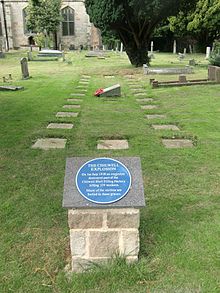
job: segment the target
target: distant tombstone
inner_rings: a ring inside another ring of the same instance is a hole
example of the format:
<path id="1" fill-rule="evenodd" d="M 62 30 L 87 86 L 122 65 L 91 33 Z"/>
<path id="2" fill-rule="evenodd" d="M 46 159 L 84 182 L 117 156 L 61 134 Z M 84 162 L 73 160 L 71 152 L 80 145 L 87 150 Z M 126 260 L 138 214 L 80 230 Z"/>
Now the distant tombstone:
<path id="1" fill-rule="evenodd" d="M 153 53 L 154 44 L 152 40 L 151 43 L 151 53 Z"/>
<path id="2" fill-rule="evenodd" d="M 179 75 L 179 82 L 182 83 L 186 83 L 187 81 L 186 76 L 184 75 Z"/>
<path id="3" fill-rule="evenodd" d="M 121 54 L 123 51 L 123 43 L 121 43 L 120 50 Z"/>
<path id="4" fill-rule="evenodd" d="M 189 62 L 189 66 L 195 66 L 196 64 L 195 60 L 194 59 L 190 59 Z"/>
<path id="5" fill-rule="evenodd" d="M 32 52 L 30 51 L 28 51 L 27 54 L 28 61 L 33 61 L 33 59 Z"/>
<path id="6" fill-rule="evenodd" d="M 176 40 L 174 40 L 173 47 L 173 54 L 176 54 L 177 52 L 177 47 Z"/>
<path id="7" fill-rule="evenodd" d="M 0 52 L 0 59 L 5 57 L 4 53 L 1 51 Z"/>
<path id="8" fill-rule="evenodd" d="M 211 52 L 211 47 L 207 47 L 206 50 L 206 59 L 209 59 Z"/>
<path id="9" fill-rule="evenodd" d="M 185 47 L 184 49 L 184 53 L 182 54 L 186 55 L 186 53 L 187 49 Z"/>
<path id="10" fill-rule="evenodd" d="M 27 58 L 22 58 L 20 62 L 21 63 L 22 79 L 29 79 L 30 75 L 29 77 L 28 65 Z"/>

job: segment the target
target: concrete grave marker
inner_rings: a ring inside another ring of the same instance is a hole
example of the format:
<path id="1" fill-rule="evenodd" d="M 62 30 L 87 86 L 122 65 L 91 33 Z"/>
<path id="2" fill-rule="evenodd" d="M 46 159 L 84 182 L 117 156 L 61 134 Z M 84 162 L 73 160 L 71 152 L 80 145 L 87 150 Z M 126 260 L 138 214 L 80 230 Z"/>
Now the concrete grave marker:
<path id="1" fill-rule="evenodd" d="M 167 148 L 182 148 L 191 147 L 189 148 L 193 147 L 193 142 L 191 140 L 187 139 L 162 139 L 162 141 L 163 145 Z"/>
<path id="2" fill-rule="evenodd" d="M 175 125 L 152 125 L 152 127 L 156 130 L 168 130 L 179 131 L 180 129 Z"/>
<path id="3" fill-rule="evenodd" d="M 86 95 L 83 93 L 72 93 L 69 95 L 73 96 L 77 96 L 84 97 Z"/>
<path id="4" fill-rule="evenodd" d="M 146 117 L 146 118 L 150 120 L 153 119 L 165 119 L 166 117 L 166 115 L 160 114 L 150 114 L 152 115 L 149 114 L 144 116 Z"/>
<path id="5" fill-rule="evenodd" d="M 128 141 L 126 140 L 101 140 L 98 142 L 97 149 L 102 150 L 112 150 L 125 149 L 129 149 Z"/>
<path id="6" fill-rule="evenodd" d="M 71 129 L 73 128 L 73 124 L 69 123 L 51 123 L 46 127 L 49 129 Z"/>
<path id="7" fill-rule="evenodd" d="M 141 99 L 136 99 L 137 102 L 141 103 L 144 102 L 142 103 L 147 102 L 152 102 L 155 100 L 152 98 L 141 98 L 143 99 L 139 98 Z"/>
<path id="8" fill-rule="evenodd" d="M 54 149 L 61 149 L 65 148 L 66 142 L 67 141 L 66 139 L 54 138 L 47 138 L 45 139 L 38 139 L 32 147 L 34 149 L 41 149 L 45 150 Z"/>
<path id="9" fill-rule="evenodd" d="M 140 214 L 139 209 L 145 206 L 144 192 L 140 160 L 139 158 L 128 157 L 130 158 L 68 158 L 66 162 L 66 167 L 64 187 L 63 207 L 68 209 L 68 222 L 70 230 L 70 243 L 72 262 L 72 271 L 77 272 L 81 272 L 88 268 L 92 262 L 104 262 L 117 253 L 125 257 L 128 262 L 134 261 L 138 261 L 139 243 L 139 230 Z"/>
<path id="10" fill-rule="evenodd" d="M 77 107 L 77 109 L 81 107 L 80 105 L 64 105 L 63 108 L 66 109 L 76 109 Z"/>
<path id="11" fill-rule="evenodd" d="M 28 79 L 30 78 L 28 68 L 28 63 L 27 58 L 22 58 L 20 62 L 21 63 L 22 79 Z"/>
<path id="12" fill-rule="evenodd" d="M 145 110 L 149 110 L 159 108 L 155 105 L 144 105 L 140 107 L 142 108 L 140 109 Z"/>
<path id="13" fill-rule="evenodd" d="M 82 100 L 80 99 L 72 98 L 68 98 L 67 101 L 70 102 L 82 102 Z"/>
<path id="14" fill-rule="evenodd" d="M 69 117 L 77 117 L 79 113 L 73 112 L 58 112 L 56 115 L 56 117 L 60 118 Z"/>

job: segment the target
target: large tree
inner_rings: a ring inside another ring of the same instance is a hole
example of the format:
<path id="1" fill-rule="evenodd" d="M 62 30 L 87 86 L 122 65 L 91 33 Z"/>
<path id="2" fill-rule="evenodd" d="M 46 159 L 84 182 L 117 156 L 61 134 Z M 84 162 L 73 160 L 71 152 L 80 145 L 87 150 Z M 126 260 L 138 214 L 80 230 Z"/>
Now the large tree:
<path id="1" fill-rule="evenodd" d="M 38 33 L 44 33 L 46 38 L 51 34 L 53 34 L 56 39 L 56 33 L 61 21 L 61 16 L 60 12 L 61 6 L 61 0 L 29 0 L 29 3 L 27 9 L 27 27 L 31 30 Z"/>
<path id="2" fill-rule="evenodd" d="M 88 15 L 89 14 L 91 22 L 102 31 L 111 30 L 117 32 L 118 36 L 124 45 L 127 54 L 132 64 L 136 66 L 141 66 L 145 63 L 149 63 L 148 50 L 148 46 L 152 35 L 156 26 L 163 20 L 172 15 L 176 15 L 181 8 L 185 10 L 197 0 L 125 0 L 121 1 L 117 0 L 85 0 L 85 4 Z"/>

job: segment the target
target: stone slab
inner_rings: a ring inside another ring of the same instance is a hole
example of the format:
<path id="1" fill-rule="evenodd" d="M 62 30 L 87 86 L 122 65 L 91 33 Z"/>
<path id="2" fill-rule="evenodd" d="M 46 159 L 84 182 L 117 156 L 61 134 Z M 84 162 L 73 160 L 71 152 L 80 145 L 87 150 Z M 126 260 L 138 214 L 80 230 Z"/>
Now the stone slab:
<path id="1" fill-rule="evenodd" d="M 85 89 L 85 85 L 80 85 L 76 86 L 76 88 L 81 90 L 82 88 L 82 90 Z"/>
<path id="2" fill-rule="evenodd" d="M 73 128 L 73 124 L 69 123 L 51 123 L 46 127 L 49 129 L 71 129 Z"/>
<path id="3" fill-rule="evenodd" d="M 101 140 L 98 142 L 97 149 L 102 150 L 114 150 L 125 149 L 129 149 L 128 141 L 126 140 Z"/>
<path id="4" fill-rule="evenodd" d="M 70 102 L 82 102 L 82 100 L 81 99 L 73 98 L 68 98 L 67 101 Z"/>
<path id="5" fill-rule="evenodd" d="M 80 105 L 64 105 L 63 108 L 66 109 L 77 109 L 81 107 Z"/>
<path id="6" fill-rule="evenodd" d="M 21 86 L 0 86 L 0 91 L 13 91 L 22 90 L 25 88 Z"/>
<path id="7" fill-rule="evenodd" d="M 130 172 L 132 180 L 131 187 L 127 195 L 120 200 L 111 204 L 100 205 L 87 200 L 80 194 L 76 186 L 75 180 L 78 170 L 87 162 L 95 158 L 76 157 L 78 158 L 67 158 L 66 163 L 66 167 L 64 187 L 63 207 L 68 208 L 84 209 L 105 208 L 140 208 L 145 206 L 145 198 L 144 194 L 143 183 L 140 158 L 136 157 L 114 157 L 113 159 L 117 160 L 126 166 Z"/>
<path id="8" fill-rule="evenodd" d="M 149 110 L 158 108 L 158 106 L 154 105 L 145 105 L 141 106 L 141 109 L 144 110 Z"/>
<path id="9" fill-rule="evenodd" d="M 143 66 L 144 74 L 148 75 L 149 74 L 192 74 L 193 72 L 193 68 L 189 66 L 188 65 L 184 67 L 174 68 L 149 68 L 145 63 Z"/>
<path id="10" fill-rule="evenodd" d="M 175 125 L 152 125 L 152 127 L 156 130 L 168 130 L 179 131 L 180 129 Z"/>
<path id="11" fill-rule="evenodd" d="M 150 115 L 146 115 L 144 116 L 148 119 L 165 119 L 166 117 L 166 115 L 160 114 L 148 114 Z"/>
<path id="12" fill-rule="evenodd" d="M 113 75 L 104 75 L 104 78 L 109 79 L 115 78 L 115 76 Z"/>
<path id="13" fill-rule="evenodd" d="M 134 95 L 135 97 L 146 96 L 146 92 L 137 92 L 139 93 L 134 93 Z"/>
<path id="14" fill-rule="evenodd" d="M 141 103 L 144 102 L 152 102 L 155 100 L 152 98 L 144 98 L 140 99 L 136 99 L 136 101 Z"/>
<path id="15" fill-rule="evenodd" d="M 79 85 L 88 85 L 89 82 L 87 81 L 80 80 L 79 83 Z"/>
<path id="16" fill-rule="evenodd" d="M 84 97 L 86 95 L 83 93 L 71 93 L 71 96 L 75 96 Z"/>
<path id="17" fill-rule="evenodd" d="M 191 147 L 189 148 L 193 147 L 193 142 L 191 140 L 187 139 L 162 139 L 162 141 L 163 145 L 167 148 L 182 148 Z"/>
<path id="18" fill-rule="evenodd" d="M 32 147 L 34 149 L 41 149 L 45 150 L 54 149 L 61 149 L 65 148 L 66 142 L 67 141 L 66 139 L 54 138 L 46 138 L 44 139 L 38 139 Z"/>
<path id="19" fill-rule="evenodd" d="M 73 112 L 58 112 L 56 115 L 56 117 L 60 118 L 69 117 L 77 117 L 79 113 Z"/>
<path id="20" fill-rule="evenodd" d="M 89 75 L 82 75 L 81 78 L 90 79 L 92 77 Z"/>

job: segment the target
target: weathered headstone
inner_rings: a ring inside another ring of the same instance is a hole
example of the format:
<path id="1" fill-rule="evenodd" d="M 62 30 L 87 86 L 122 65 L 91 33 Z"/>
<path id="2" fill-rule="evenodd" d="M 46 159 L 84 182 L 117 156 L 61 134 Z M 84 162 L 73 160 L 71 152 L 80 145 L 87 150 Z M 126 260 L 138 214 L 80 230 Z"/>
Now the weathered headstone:
<path id="1" fill-rule="evenodd" d="M 1 50 L 0 53 L 0 59 L 3 58 L 5 58 L 5 56 L 3 52 Z"/>
<path id="2" fill-rule="evenodd" d="M 152 40 L 151 42 L 151 52 L 153 55 L 154 46 L 154 42 Z"/>
<path id="3" fill-rule="evenodd" d="M 28 51 L 27 54 L 28 61 L 33 61 L 33 59 L 32 52 L 30 51 Z"/>
<path id="4" fill-rule="evenodd" d="M 176 54 L 177 52 L 177 47 L 176 40 L 174 40 L 173 47 L 173 54 Z"/>
<path id="5" fill-rule="evenodd" d="M 120 47 L 120 51 L 122 54 L 123 50 L 123 43 L 121 43 Z"/>
<path id="6" fill-rule="evenodd" d="M 22 58 L 20 62 L 21 63 L 22 79 L 28 79 L 30 78 L 28 69 L 28 65 L 27 58 Z"/>
<path id="7" fill-rule="evenodd" d="M 206 47 L 206 58 L 204 59 L 209 59 L 210 57 L 211 51 L 211 47 Z"/>
<path id="8" fill-rule="evenodd" d="M 186 76 L 181 74 L 180 76 L 179 74 L 179 82 L 182 83 L 186 83 L 187 81 Z"/>
<path id="9" fill-rule="evenodd" d="M 70 232 L 70 243 L 72 266 L 72 271 L 77 272 L 81 272 L 88 268 L 93 263 L 105 262 L 117 253 L 125 257 L 128 262 L 138 261 L 139 243 L 139 236 L 140 208 L 145 206 L 144 192 L 140 160 L 139 158 L 128 157 L 130 158 L 67 158 L 64 187 L 63 207 L 68 209 L 68 221 Z"/>

